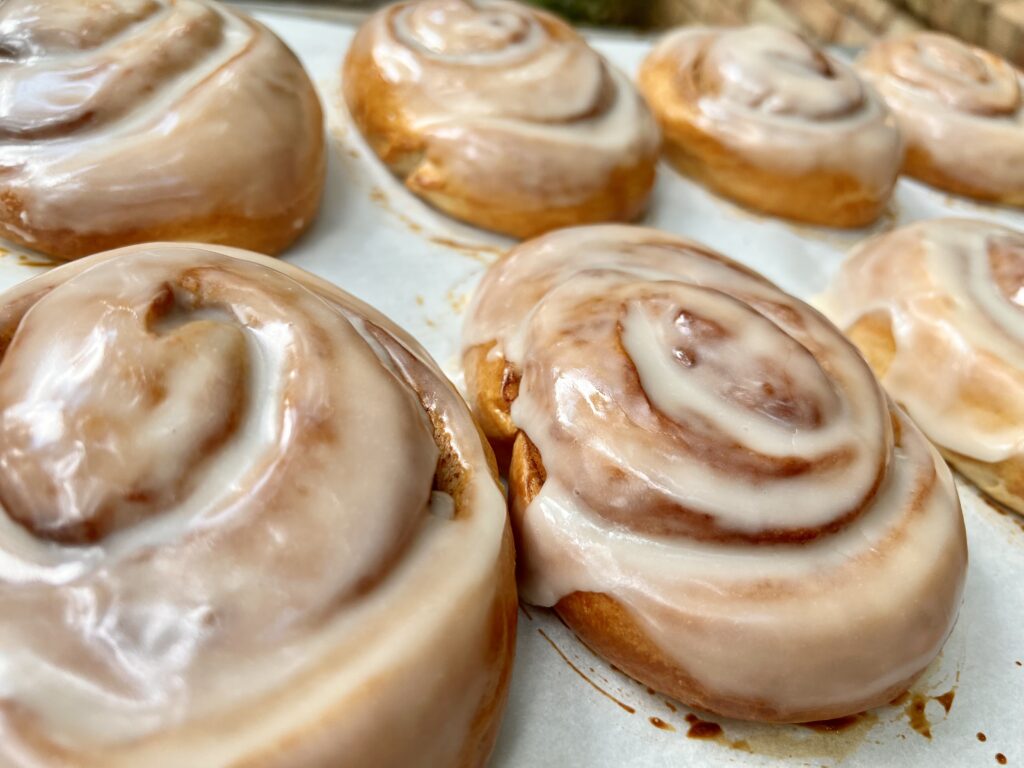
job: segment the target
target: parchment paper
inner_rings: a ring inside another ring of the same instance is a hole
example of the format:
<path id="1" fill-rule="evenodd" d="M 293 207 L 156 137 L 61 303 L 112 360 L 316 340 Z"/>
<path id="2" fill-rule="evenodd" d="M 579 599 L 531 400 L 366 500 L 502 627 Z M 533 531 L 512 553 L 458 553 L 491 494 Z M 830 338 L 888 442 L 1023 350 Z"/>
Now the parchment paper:
<path id="1" fill-rule="evenodd" d="M 995 510 L 962 481 L 960 486 L 969 537 L 970 571 L 960 619 L 944 650 L 905 700 L 857 718 L 838 730 L 746 724 L 696 712 L 643 688 L 595 657 L 548 611 L 527 607 L 520 611 L 518 650 L 509 706 L 492 764 L 496 768 L 559 766 L 716 768 L 720 766 L 997 766 L 997 752 L 1011 766 L 1024 764 L 1024 519 Z M 483 271 L 510 242 L 453 222 L 410 196 L 376 161 L 337 105 L 338 71 L 353 30 L 346 22 L 282 12 L 258 11 L 258 17 L 277 31 L 300 56 L 320 88 L 329 117 L 332 148 L 327 189 L 317 225 L 284 258 L 329 279 L 377 307 L 417 336 L 458 382 L 459 325 L 470 294 Z M 798 296 L 809 298 L 822 291 L 846 248 L 869 234 L 915 220 L 944 215 L 972 216 L 1000 220 L 1024 229 L 1024 215 L 1005 209 L 985 208 L 902 179 L 889 212 L 871 229 L 849 233 L 793 225 L 744 211 L 701 190 L 663 164 L 646 224 L 698 239 L 751 266 Z M 632 75 L 649 46 L 647 39 L 599 35 L 592 42 L 614 62 Z M 0 290 L 45 269 L 45 260 L 8 248 L 0 257 Z"/>

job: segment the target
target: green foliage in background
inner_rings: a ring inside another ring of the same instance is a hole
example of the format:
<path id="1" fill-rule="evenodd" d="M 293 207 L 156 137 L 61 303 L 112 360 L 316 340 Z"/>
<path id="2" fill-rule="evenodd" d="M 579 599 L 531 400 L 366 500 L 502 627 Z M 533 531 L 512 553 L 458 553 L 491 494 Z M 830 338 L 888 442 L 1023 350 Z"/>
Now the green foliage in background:
<path id="1" fill-rule="evenodd" d="M 617 26 L 639 24 L 640 11 L 646 3 L 638 3 L 631 0 L 529 0 L 534 4 L 545 8 L 573 22 L 597 25 Z"/>

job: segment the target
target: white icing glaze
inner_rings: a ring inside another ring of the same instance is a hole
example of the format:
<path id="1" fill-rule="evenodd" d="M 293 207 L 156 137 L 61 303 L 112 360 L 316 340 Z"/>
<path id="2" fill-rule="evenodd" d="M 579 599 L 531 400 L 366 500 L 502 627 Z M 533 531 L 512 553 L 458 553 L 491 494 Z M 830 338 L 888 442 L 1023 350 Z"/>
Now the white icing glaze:
<path id="1" fill-rule="evenodd" d="M 127 227 L 138 228 L 221 212 L 250 217 L 270 217 L 280 212 L 283 198 L 307 196 L 322 183 L 322 174 L 308 172 L 322 166 L 321 114 L 314 90 L 297 59 L 270 31 L 244 15 L 210 0 L 9 0 L 0 9 L 0 187 L 22 200 L 24 228 L 106 233 Z"/>
<path id="2" fill-rule="evenodd" d="M 0 765 L 143 766 L 310 765 L 343 754 L 347 764 L 405 766 L 416 755 L 435 765 L 456 765 L 481 704 L 492 694 L 494 610 L 505 507 L 471 418 L 458 395 L 419 347 L 374 310 L 298 269 L 246 252 L 202 246 L 154 244 L 91 257 L 21 285 L 0 298 L 0 328 L 16 331 L 0 362 L 0 716 Z M 466 476 L 456 498 L 432 489 L 439 453 L 428 414 L 445 427 Z"/>
<path id="3" fill-rule="evenodd" d="M 995 224 L 972 220 L 946 219 L 911 224 L 862 244 L 848 256 L 822 304 L 840 326 L 848 329 L 862 318 L 879 313 L 888 320 L 895 343 L 895 355 L 882 380 L 889 393 L 904 406 L 926 434 L 940 446 L 989 463 L 1024 454 L 1024 234 Z"/>
<path id="4" fill-rule="evenodd" d="M 921 32 L 900 39 L 880 41 L 867 51 L 856 64 L 860 72 L 879 90 L 897 117 L 909 149 L 924 152 L 943 174 L 991 194 L 1024 200 L 1024 73 L 996 55 L 941 33 Z"/>
<path id="5" fill-rule="evenodd" d="M 515 185 L 545 193 L 556 204 L 574 204 L 592 194 L 612 170 L 655 157 L 660 136 L 649 110 L 629 80 L 591 48 L 584 39 L 554 17 L 507 0 L 422 0 L 395 4 L 376 13 L 358 32 L 353 49 L 367 49 L 386 81 L 395 88 L 401 120 L 423 137 L 429 155 L 442 158 L 455 175 L 482 177 L 480 183 Z"/>
<path id="6" fill-rule="evenodd" d="M 755 275 L 700 246 L 654 230 L 607 226 L 563 230 L 517 247 L 488 271 L 474 299 L 463 338 L 467 349 L 490 343 L 520 377 L 511 412 L 514 423 L 538 447 L 546 473 L 545 483 L 518 521 L 521 594 L 529 601 L 549 606 L 576 592 L 606 593 L 624 605 L 662 651 L 709 691 L 764 703 L 782 719 L 799 712 L 836 711 L 876 697 L 923 669 L 941 646 L 956 617 L 965 574 L 967 542 L 950 472 L 908 418 L 889 404 L 865 363 L 838 330 L 814 310 Z"/>
<path id="7" fill-rule="evenodd" d="M 685 27 L 668 35 L 656 45 L 644 66 L 648 70 L 663 66 L 674 75 L 672 91 L 679 104 L 658 104 L 670 116 L 680 109 L 691 113 L 697 126 L 749 160 L 765 166 L 798 174 L 820 169 L 848 172 L 886 194 L 894 183 L 902 157 L 902 143 L 892 115 L 877 94 L 860 80 L 852 68 L 790 31 L 765 25 L 736 28 Z"/>

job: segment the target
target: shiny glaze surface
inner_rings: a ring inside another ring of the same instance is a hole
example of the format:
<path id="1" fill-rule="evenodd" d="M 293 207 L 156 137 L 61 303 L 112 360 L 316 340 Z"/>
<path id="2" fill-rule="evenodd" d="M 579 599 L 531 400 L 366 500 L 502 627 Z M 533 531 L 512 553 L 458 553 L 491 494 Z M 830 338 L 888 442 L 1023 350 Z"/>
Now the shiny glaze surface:
<path id="1" fill-rule="evenodd" d="M 323 281 L 262 256 L 207 246 L 154 244 L 100 254 L 25 283 L 0 297 L 0 571 L 0 765 L 147 766 L 307 765 L 329 754 L 345 756 L 345 765 L 398 764 L 388 756 L 412 747 L 437 765 L 455 765 L 489 686 L 488 652 L 506 507 L 469 413 L 453 388 L 415 342 L 370 308 Z M 387 745 L 367 736 L 390 721 L 398 726 Z M 421 733 L 427 710 L 444 712 L 444 724 Z M 443 453 L 459 483 L 435 478 Z"/>
<path id="2" fill-rule="evenodd" d="M 671 102 L 657 105 L 665 120 L 671 122 L 674 116 L 689 115 L 705 132 L 752 161 L 795 174 L 821 169 L 850 173 L 879 191 L 892 188 L 902 156 L 902 144 L 893 117 L 877 94 L 861 80 L 852 68 L 790 31 L 757 25 L 733 29 L 686 27 L 668 35 L 656 45 L 644 66 L 649 70 L 664 65 L 674 73 Z"/>
<path id="3" fill-rule="evenodd" d="M 1024 454 L 1024 233 L 992 223 L 962 219 L 944 219 L 912 224 L 865 242 L 850 254 L 821 303 L 840 326 L 848 329 L 864 317 L 879 314 L 888 321 L 895 345 L 894 356 L 881 380 L 894 398 L 899 401 L 932 440 L 951 451 L 991 463 Z"/>
<path id="4" fill-rule="evenodd" d="M 151 226 L 220 212 L 246 218 L 273 217 L 283 206 L 282 196 L 308 197 L 322 182 L 322 170 L 321 114 L 314 90 L 297 59 L 273 33 L 238 11 L 209 0 L 11 0 L 0 7 L 0 189 L 21 202 L 21 221 L 13 225 L 27 241 L 37 229 L 100 233 Z M 291 222 L 300 231 L 306 221 Z"/>
<path id="5" fill-rule="evenodd" d="M 396 90 L 396 117 L 424 140 L 427 155 L 449 169 L 455 178 L 474 178 L 485 193 L 488 184 L 508 185 L 544 196 L 555 205 L 580 203 L 606 182 L 610 171 L 651 159 L 657 151 L 659 135 L 650 112 L 628 78 L 612 66 L 568 25 L 545 13 L 505 0 L 423 0 L 396 4 L 377 12 L 360 30 L 353 45 L 355 50 L 367 49 L 385 81 Z"/>
<path id="6" fill-rule="evenodd" d="M 946 175 L 994 195 L 1011 197 L 1016 202 L 1024 202 L 1024 74 L 999 56 L 946 35 L 924 32 L 875 44 L 857 61 L 857 68 L 885 98 L 898 119 L 909 147 L 922 152 Z"/>
<path id="7" fill-rule="evenodd" d="M 464 332 L 465 349 L 492 344 L 519 383 L 510 416 L 540 451 L 547 478 L 519 521 L 521 592 L 528 601 L 549 606 L 575 592 L 604 592 L 624 604 L 661 650 L 704 687 L 724 696 L 756 701 L 783 720 L 788 712 L 834 711 L 874 698 L 920 671 L 939 650 L 957 614 L 966 566 L 964 527 L 950 472 L 911 422 L 888 402 L 878 383 L 852 345 L 820 314 L 744 268 L 692 242 L 653 230 L 609 226 L 565 230 L 521 245 L 490 269 L 475 297 Z"/>

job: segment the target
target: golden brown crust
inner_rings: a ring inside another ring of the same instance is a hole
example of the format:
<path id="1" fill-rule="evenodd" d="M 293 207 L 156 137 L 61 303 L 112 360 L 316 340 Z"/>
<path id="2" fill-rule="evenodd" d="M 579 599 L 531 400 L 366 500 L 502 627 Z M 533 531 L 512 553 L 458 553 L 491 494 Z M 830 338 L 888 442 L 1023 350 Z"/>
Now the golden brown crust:
<path id="1" fill-rule="evenodd" d="M 889 198 L 876 195 L 854 176 L 821 169 L 797 175 L 783 173 L 751 163 L 692 123 L 662 121 L 666 158 L 683 174 L 691 177 L 718 193 L 752 209 L 804 223 L 845 228 L 853 228 L 865 226 L 876 220 L 885 209 Z"/>
<path id="2" fill-rule="evenodd" d="M 828 719 L 848 714 L 853 710 L 864 710 L 887 703 L 909 687 L 918 674 L 894 684 L 878 695 L 865 699 L 853 707 L 845 703 L 834 710 L 822 709 L 782 713 L 768 702 L 722 695 L 703 686 L 681 665 L 668 658 L 655 644 L 624 605 L 607 594 L 589 592 L 575 592 L 561 599 L 555 606 L 556 612 L 590 649 L 639 682 L 689 705 L 731 718 L 772 722 L 802 722 Z M 533 443 L 521 431 L 515 441 L 509 473 L 509 488 L 513 527 L 518 528 L 525 509 L 539 492 L 545 480 L 542 458 Z"/>
<path id="3" fill-rule="evenodd" d="M 518 431 L 511 419 L 510 406 L 515 397 L 518 386 L 518 377 L 500 354 L 494 352 L 495 342 L 470 348 L 464 353 L 463 363 L 470 406 L 484 434 L 490 442 L 496 456 L 499 468 L 504 470 L 508 467 L 513 443 Z"/>
<path id="4" fill-rule="evenodd" d="M 424 136 L 410 124 L 399 86 L 385 78 L 373 56 L 370 36 L 356 35 L 343 64 L 342 92 L 353 121 L 372 149 L 388 168 L 402 180 L 410 191 L 452 217 L 478 227 L 517 238 L 528 238 L 562 227 L 609 221 L 634 221 L 645 209 L 655 179 L 656 157 L 649 153 L 640 153 L 635 160 L 613 169 L 587 197 L 572 204 L 558 204 L 552 198 L 515 184 L 497 185 L 492 183 L 476 185 L 467 181 L 465 174 L 450 172 L 442 152 L 432 152 Z M 537 14 L 537 18 L 553 41 L 565 40 L 577 34 L 569 27 L 544 14 Z"/>
<path id="5" fill-rule="evenodd" d="M 1018 513 L 1024 514 L 1024 460 L 1016 457 L 993 463 L 984 462 L 937 446 L 945 459 L 987 495 Z M 896 348 L 888 317 L 883 313 L 872 313 L 864 316 L 848 330 L 847 334 L 880 378 L 884 377 L 895 356 Z"/>
<path id="6" fill-rule="evenodd" d="M 282 200 L 282 208 L 276 215 L 267 217 L 254 217 L 230 211 L 218 211 L 200 217 L 170 221 L 160 225 L 119 229 L 107 232 L 82 232 L 69 229 L 43 229 L 22 223 L 23 202 L 12 191 L 0 192 L 0 237 L 17 244 L 63 260 L 70 260 L 96 253 L 138 243 L 166 241 L 197 242 L 226 245 L 273 255 L 281 253 L 307 230 L 315 218 L 319 207 L 323 185 L 322 181 L 308 186 L 305 193 L 288 201 Z M 319 145 L 309 156 L 315 160 L 303 171 L 303 179 L 322 179 L 325 174 L 323 136 L 318 132 L 313 140 Z"/>
<path id="7" fill-rule="evenodd" d="M 436 207 L 455 218 L 491 231 L 522 239 L 533 237 L 559 228 L 600 222 L 617 221 L 628 222 L 637 219 L 644 211 L 655 174 L 654 163 L 637 163 L 629 167 L 615 169 L 608 178 L 605 186 L 584 202 L 569 206 L 546 205 L 543 198 L 510 197 L 506 199 L 490 196 L 482 196 L 472 188 L 458 185 L 446 173 L 441 161 L 428 156 L 426 166 L 406 181 L 407 187 Z"/>
<path id="8" fill-rule="evenodd" d="M 671 59 L 647 60 L 640 71 L 638 81 L 662 128 L 665 155 L 675 168 L 722 195 L 755 210 L 805 223 L 850 228 L 865 226 L 878 218 L 887 205 L 889 194 L 880 195 L 853 175 L 819 168 L 805 173 L 788 173 L 753 163 L 728 147 L 700 126 L 695 105 L 683 103 L 672 86 L 676 76 L 671 69 Z"/>
<path id="9" fill-rule="evenodd" d="M 907 147 L 903 168 L 903 173 L 936 188 L 944 191 L 978 200 L 1011 206 L 1024 207 L 1024 194 L 1003 193 L 988 187 L 971 183 L 966 179 L 946 172 L 943 168 L 924 147 L 913 144 Z"/>

